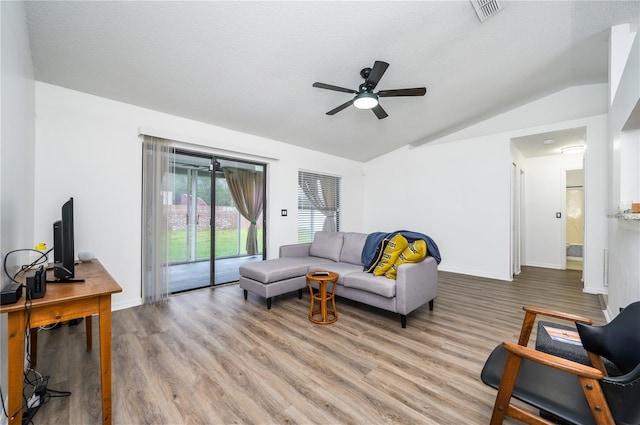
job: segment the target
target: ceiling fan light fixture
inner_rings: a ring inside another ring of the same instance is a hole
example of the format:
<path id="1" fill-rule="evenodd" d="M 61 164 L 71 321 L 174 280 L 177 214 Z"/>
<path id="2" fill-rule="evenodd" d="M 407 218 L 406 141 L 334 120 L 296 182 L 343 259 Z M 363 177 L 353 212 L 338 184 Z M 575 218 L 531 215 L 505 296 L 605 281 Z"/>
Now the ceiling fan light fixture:
<path id="1" fill-rule="evenodd" d="M 371 109 L 378 105 L 378 97 L 373 93 L 368 92 L 359 93 L 355 98 L 353 104 L 356 108 L 361 109 Z"/>

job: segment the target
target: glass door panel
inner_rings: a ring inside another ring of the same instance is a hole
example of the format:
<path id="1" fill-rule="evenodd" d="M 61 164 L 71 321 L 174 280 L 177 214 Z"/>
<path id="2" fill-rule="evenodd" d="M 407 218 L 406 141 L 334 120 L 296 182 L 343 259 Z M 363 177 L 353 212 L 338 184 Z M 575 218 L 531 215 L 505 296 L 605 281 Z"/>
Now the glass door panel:
<path id="1" fill-rule="evenodd" d="M 185 152 L 177 152 L 174 161 L 174 190 L 172 202 L 169 211 L 170 291 L 173 293 L 210 285 L 211 229 L 211 158 Z"/>
<path id="2" fill-rule="evenodd" d="M 214 218 L 215 216 L 214 237 L 215 257 L 213 266 L 214 274 L 214 284 L 222 284 L 239 280 L 239 266 L 244 263 L 254 261 L 261 261 L 265 258 L 264 245 L 265 171 L 265 165 L 228 158 L 216 157 L 215 165 Z"/>

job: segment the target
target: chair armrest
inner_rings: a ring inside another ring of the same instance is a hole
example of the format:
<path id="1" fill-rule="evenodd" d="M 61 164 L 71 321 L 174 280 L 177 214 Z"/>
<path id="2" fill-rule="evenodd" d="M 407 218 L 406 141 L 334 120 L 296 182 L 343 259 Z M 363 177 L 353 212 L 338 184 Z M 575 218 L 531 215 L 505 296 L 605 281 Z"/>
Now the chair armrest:
<path id="1" fill-rule="evenodd" d="M 551 317 L 567 320 L 569 321 L 582 323 L 590 325 L 592 324 L 592 320 L 583 317 L 562 312 L 538 307 L 524 306 L 525 315 L 522 326 L 518 344 L 523 346 L 527 346 L 536 317 L 538 314 Z"/>
<path id="2" fill-rule="evenodd" d="M 599 380 L 603 378 L 603 373 L 599 370 L 593 367 L 582 364 L 546 353 L 511 342 L 506 341 L 502 343 L 506 350 L 519 357 L 523 358 L 576 375 L 587 378 Z"/>
<path id="3" fill-rule="evenodd" d="M 311 243 L 302 243 L 298 244 L 285 245 L 279 247 L 279 258 L 290 257 L 304 257 L 310 255 L 310 251 Z"/>
<path id="4" fill-rule="evenodd" d="M 498 390 L 490 424 L 502 424 L 505 416 L 510 416 L 527 423 L 534 424 L 548 424 L 551 423 L 539 417 L 535 414 L 516 405 L 511 402 L 522 359 L 525 359 L 575 375 L 579 381 L 586 400 L 597 424 L 614 424 L 613 418 L 600 384 L 603 374 L 597 369 L 548 354 L 540 352 L 512 342 L 503 342 L 503 348 L 508 352 Z M 542 406 L 531 404 L 535 407 L 542 408 Z"/>
<path id="5" fill-rule="evenodd" d="M 523 309 L 524 311 L 533 313 L 566 320 L 574 322 L 582 323 L 590 325 L 593 323 L 591 319 L 554 310 L 547 309 L 539 307 L 529 306 L 524 306 Z"/>

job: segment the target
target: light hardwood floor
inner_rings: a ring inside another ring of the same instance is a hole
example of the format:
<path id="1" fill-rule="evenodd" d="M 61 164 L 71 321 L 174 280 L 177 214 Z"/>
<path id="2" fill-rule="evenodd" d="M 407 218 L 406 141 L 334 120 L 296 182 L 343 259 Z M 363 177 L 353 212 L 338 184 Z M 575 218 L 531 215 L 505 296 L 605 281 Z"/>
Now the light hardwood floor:
<path id="1" fill-rule="evenodd" d="M 492 349 L 503 340 L 516 341 L 523 316 L 522 305 L 537 305 L 590 317 L 597 323 L 605 323 L 598 297 L 581 292 L 580 272 L 526 267 L 513 283 L 444 272 L 439 272 L 439 295 L 431 312 L 426 305 L 409 315 L 407 329 L 401 329 L 399 316 L 342 299 L 338 300 L 339 321 L 331 325 L 315 325 L 308 320 L 308 293 L 300 301 L 295 293 L 276 298 L 268 311 L 264 299 L 250 294 L 246 302 L 238 285 L 178 294 L 165 304 L 132 308 L 113 313 L 113 423 L 118 424 L 238 424 L 488 424 L 496 392 L 478 379 L 485 360 Z M 54 398 L 41 408 L 33 420 L 37 424 L 100 424 L 100 391 L 97 328 L 92 353 L 84 352 L 84 326 L 64 327 L 50 331 L 40 331 L 38 371 L 51 376 L 49 387 L 73 392 L 70 398 Z"/>

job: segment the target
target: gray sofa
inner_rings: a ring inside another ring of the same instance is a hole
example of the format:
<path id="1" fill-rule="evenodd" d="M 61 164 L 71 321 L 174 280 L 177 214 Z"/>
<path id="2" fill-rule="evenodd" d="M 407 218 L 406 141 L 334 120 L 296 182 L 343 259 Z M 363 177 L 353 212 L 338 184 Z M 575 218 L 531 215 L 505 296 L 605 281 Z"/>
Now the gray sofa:
<path id="1" fill-rule="evenodd" d="M 433 311 L 433 302 L 437 295 L 438 284 L 437 265 L 436 259 L 429 255 L 419 263 L 407 263 L 399 266 L 395 280 L 363 271 L 362 253 L 368 235 L 363 233 L 343 232 L 316 232 L 313 243 L 280 246 L 280 258 L 247 264 L 240 267 L 239 286 L 243 289 L 245 300 L 249 291 L 267 299 L 267 307 L 271 309 L 271 299 L 276 296 L 297 290 L 300 298 L 306 285 L 306 273 L 310 271 L 325 270 L 336 272 L 339 276 L 336 295 L 348 299 L 400 314 L 402 328 L 406 327 L 407 314 L 427 303 Z"/>

